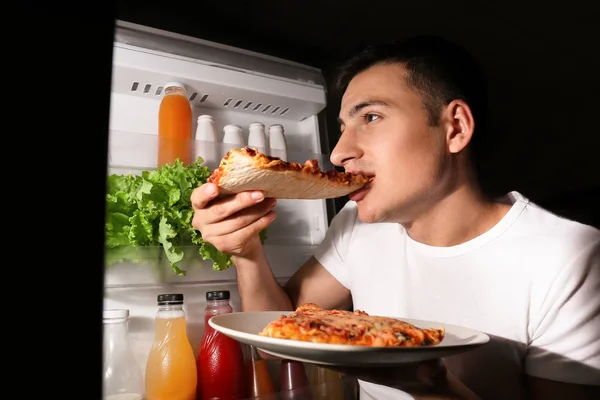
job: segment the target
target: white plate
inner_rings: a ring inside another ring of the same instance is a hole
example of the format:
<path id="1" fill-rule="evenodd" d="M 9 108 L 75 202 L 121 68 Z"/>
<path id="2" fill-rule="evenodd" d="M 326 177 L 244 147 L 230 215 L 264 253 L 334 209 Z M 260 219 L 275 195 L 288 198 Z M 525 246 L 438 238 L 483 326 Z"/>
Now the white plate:
<path id="1" fill-rule="evenodd" d="M 486 334 L 475 330 L 459 326 L 441 323 L 404 318 L 398 319 L 411 323 L 420 328 L 436 328 L 443 326 L 446 330 L 445 339 L 438 345 L 429 347 L 407 348 L 375 347 L 316 343 L 259 336 L 258 334 L 268 323 L 281 317 L 286 312 L 278 311 L 264 311 L 262 312 L 239 312 L 214 316 L 209 321 L 209 325 L 218 331 L 245 344 L 252 345 L 266 353 L 282 358 L 317 364 L 343 366 L 389 366 L 415 362 L 449 356 L 470 350 L 488 342 L 489 338 Z"/>

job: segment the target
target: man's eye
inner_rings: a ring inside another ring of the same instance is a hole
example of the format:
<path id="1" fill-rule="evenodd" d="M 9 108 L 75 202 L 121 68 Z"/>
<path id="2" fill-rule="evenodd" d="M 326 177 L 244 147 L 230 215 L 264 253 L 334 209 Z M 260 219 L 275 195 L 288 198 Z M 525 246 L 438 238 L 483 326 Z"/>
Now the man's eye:
<path id="1" fill-rule="evenodd" d="M 375 114 L 365 114 L 364 118 L 367 123 L 373 122 L 375 120 L 379 118 L 379 116 Z"/>

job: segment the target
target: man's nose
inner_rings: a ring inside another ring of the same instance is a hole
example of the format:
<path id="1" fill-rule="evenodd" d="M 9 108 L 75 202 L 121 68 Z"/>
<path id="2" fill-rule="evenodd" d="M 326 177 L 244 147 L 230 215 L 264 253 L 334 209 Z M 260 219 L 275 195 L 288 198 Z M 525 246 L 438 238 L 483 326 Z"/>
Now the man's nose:
<path id="1" fill-rule="evenodd" d="M 339 139 L 331 154 L 330 159 L 333 164 L 340 167 L 344 166 L 348 161 L 355 159 L 360 158 L 362 153 L 357 145 L 353 132 L 347 128 L 346 128 L 344 132 Z"/>

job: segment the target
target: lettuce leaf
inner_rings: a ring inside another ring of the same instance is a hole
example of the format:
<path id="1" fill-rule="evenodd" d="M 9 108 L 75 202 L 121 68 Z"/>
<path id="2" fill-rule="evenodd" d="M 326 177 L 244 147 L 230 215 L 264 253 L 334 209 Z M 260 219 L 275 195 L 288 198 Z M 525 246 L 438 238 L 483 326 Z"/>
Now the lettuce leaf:
<path id="1" fill-rule="evenodd" d="M 231 256 L 218 251 L 212 244 L 203 241 L 201 234 L 192 227 L 193 211 L 190 200 L 191 193 L 197 187 L 205 183 L 211 172 L 206 166 L 200 165 L 205 161 L 199 156 L 194 163 L 186 166 L 179 160 L 150 171 L 144 171 L 139 175 L 125 175 L 113 174 L 108 176 L 106 202 L 105 243 L 109 257 L 112 261 L 128 259 L 135 257 L 136 249 L 143 246 L 161 246 L 175 274 L 184 275 L 188 272 L 181 268 L 181 262 L 184 258 L 184 247 L 197 245 L 200 256 L 205 260 L 212 260 L 212 269 L 220 271 L 225 270 L 232 265 Z M 262 231 L 260 240 L 266 240 L 266 231 Z"/>

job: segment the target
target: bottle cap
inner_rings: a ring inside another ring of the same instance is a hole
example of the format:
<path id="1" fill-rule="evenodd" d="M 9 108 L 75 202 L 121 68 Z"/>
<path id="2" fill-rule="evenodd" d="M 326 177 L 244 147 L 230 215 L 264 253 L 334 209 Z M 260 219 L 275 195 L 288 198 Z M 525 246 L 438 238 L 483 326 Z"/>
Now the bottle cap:
<path id="1" fill-rule="evenodd" d="M 172 305 L 183 304 L 184 297 L 183 294 L 160 294 L 157 298 L 158 305 Z"/>
<path id="2" fill-rule="evenodd" d="M 278 130 L 279 131 L 284 132 L 284 129 L 282 125 L 280 124 L 274 124 L 269 127 L 269 130 L 270 132 Z"/>
<path id="3" fill-rule="evenodd" d="M 260 122 L 253 122 L 255 123 L 251 123 L 249 126 L 250 129 L 257 128 L 263 128 L 264 130 L 264 124 Z"/>
<path id="4" fill-rule="evenodd" d="M 104 310 L 103 311 L 103 319 L 124 319 L 129 317 L 129 310 L 127 309 L 106 309 Z"/>
<path id="5" fill-rule="evenodd" d="M 198 123 L 199 122 L 203 120 L 206 120 L 214 122 L 214 117 L 210 115 L 200 115 L 197 119 Z"/>
<path id="6" fill-rule="evenodd" d="M 177 87 L 181 88 L 186 89 L 185 85 L 179 82 L 168 82 L 164 85 L 164 89 L 171 87 Z"/>
<path id="7" fill-rule="evenodd" d="M 230 291 L 224 290 L 222 291 L 210 291 L 206 293 L 206 300 L 229 300 L 230 298 Z"/>
<path id="8" fill-rule="evenodd" d="M 224 131 L 232 129 L 238 130 L 242 130 L 242 128 L 238 125 L 232 124 L 228 124 L 223 127 L 223 129 Z"/>

